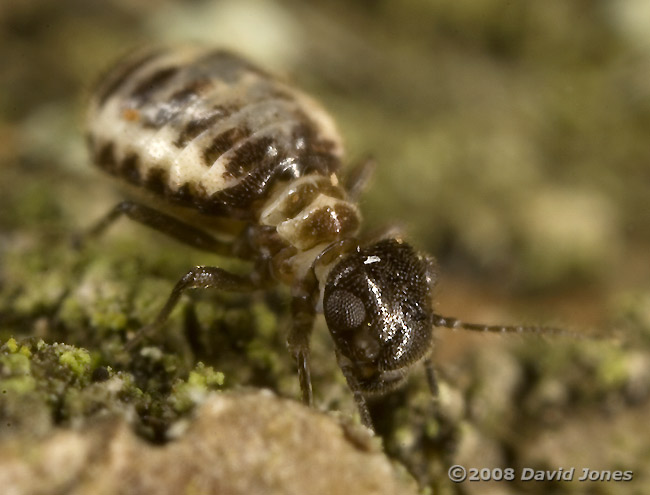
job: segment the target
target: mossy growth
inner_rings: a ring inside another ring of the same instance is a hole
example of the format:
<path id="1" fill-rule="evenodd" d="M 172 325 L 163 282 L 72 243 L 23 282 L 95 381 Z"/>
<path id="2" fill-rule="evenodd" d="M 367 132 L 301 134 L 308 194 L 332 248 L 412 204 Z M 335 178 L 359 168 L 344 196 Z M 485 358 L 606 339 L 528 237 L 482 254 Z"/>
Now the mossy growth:
<path id="1" fill-rule="evenodd" d="M 39 339 L 31 338 L 19 341 L 11 337 L 0 345 L 0 418 L 0 436 L 16 433 L 45 434 L 52 425 L 77 425 L 95 417 L 108 414 L 117 414 L 129 420 L 136 429 L 153 440 L 162 439 L 167 426 L 198 404 L 209 391 L 221 390 L 224 382 L 224 374 L 200 362 L 193 366 L 184 378 L 176 377 L 168 391 L 161 386 L 154 390 L 141 386 L 133 373 L 102 365 L 100 359 L 85 349 L 59 343 L 49 344 Z M 177 368 L 170 365 L 170 373 L 175 373 Z"/>
<path id="2" fill-rule="evenodd" d="M 139 329 L 152 321 L 164 302 L 176 279 L 191 266 L 208 263 L 241 271 L 242 266 L 173 245 L 143 255 L 140 244 L 119 235 L 105 242 L 89 243 L 81 252 L 71 249 L 68 237 L 62 236 L 54 240 L 38 234 L 13 239 L 2 247 L 2 283 L 0 287 L 0 389 L 0 416 L 3 433 L 26 431 L 44 433 L 56 425 L 76 425 L 105 414 L 115 414 L 125 417 L 142 436 L 154 441 L 164 441 L 169 426 L 184 415 L 190 414 L 209 392 L 242 385 L 282 389 L 287 377 L 295 378 L 293 362 L 286 351 L 286 333 L 278 329 L 284 322 L 287 306 L 281 294 L 223 294 L 216 291 L 197 291 L 185 296 L 164 327 L 135 348 L 127 350 L 125 345 Z M 143 231 L 141 242 L 148 242 L 148 232 Z"/>

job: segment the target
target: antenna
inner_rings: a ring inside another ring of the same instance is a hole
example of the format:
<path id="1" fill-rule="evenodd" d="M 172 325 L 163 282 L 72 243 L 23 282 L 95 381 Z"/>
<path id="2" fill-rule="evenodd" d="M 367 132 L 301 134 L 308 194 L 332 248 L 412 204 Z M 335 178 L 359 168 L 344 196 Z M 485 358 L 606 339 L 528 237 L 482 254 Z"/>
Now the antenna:
<path id="1" fill-rule="evenodd" d="M 530 333 L 544 335 L 562 335 L 576 337 L 582 337 L 582 335 L 562 329 L 551 327 L 538 326 L 508 325 L 491 325 L 472 323 L 467 323 L 453 317 L 443 316 L 433 313 L 433 325 L 436 327 L 443 327 L 451 329 L 456 329 L 461 328 L 467 330 L 482 332 L 501 333 L 521 333 L 519 334 Z"/>

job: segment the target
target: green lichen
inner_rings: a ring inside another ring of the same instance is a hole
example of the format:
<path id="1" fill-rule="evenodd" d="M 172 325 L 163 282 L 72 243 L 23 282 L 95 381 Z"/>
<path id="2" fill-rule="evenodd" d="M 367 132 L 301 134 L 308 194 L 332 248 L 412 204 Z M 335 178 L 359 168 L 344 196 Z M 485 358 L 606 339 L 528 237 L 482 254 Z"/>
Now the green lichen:
<path id="1" fill-rule="evenodd" d="M 3 354 L 1 362 L 3 367 L 3 372 L 12 375 L 26 375 L 30 373 L 31 364 L 29 357 L 23 354 L 10 351 L 10 354 Z"/>
<path id="2" fill-rule="evenodd" d="M 0 392 L 3 394 L 10 394 L 12 393 L 20 395 L 24 395 L 33 392 L 36 388 L 36 382 L 34 377 L 30 376 L 15 377 L 0 379 Z"/>
<path id="3" fill-rule="evenodd" d="M 90 420 L 97 415 L 113 414 L 122 416 L 132 422 L 134 428 L 150 438 L 155 438 L 164 433 L 165 427 L 193 409 L 210 391 L 222 389 L 225 378 L 223 373 L 200 362 L 189 369 L 174 355 L 153 347 L 145 348 L 138 354 L 131 371 L 118 371 L 84 349 L 63 344 L 49 344 L 41 340 L 29 339 L 22 341 L 11 338 L 0 347 L 0 418 L 13 428 L 0 433 L 16 433 L 26 421 L 21 411 L 27 406 L 41 417 L 49 416 L 51 421 L 62 424 L 77 424 Z M 147 379 L 139 380 L 136 376 L 144 373 Z"/>
<path id="4" fill-rule="evenodd" d="M 3 394 L 10 394 L 22 395 L 27 394 L 35 390 L 36 384 L 35 378 L 31 374 L 31 367 L 30 356 L 21 350 L 26 346 L 19 346 L 14 338 L 11 338 L 0 347 L 0 392 Z"/>
<path id="5" fill-rule="evenodd" d="M 91 361 L 90 354 L 85 349 L 77 349 L 76 350 L 63 352 L 59 357 L 59 363 L 68 367 L 78 375 L 80 376 L 88 370 Z"/>
<path id="6" fill-rule="evenodd" d="M 201 402 L 210 390 L 218 390 L 223 386 L 225 379 L 225 375 L 221 372 L 216 371 L 211 367 L 199 362 L 196 366 L 189 374 L 187 380 L 177 380 L 172 387 L 172 391 L 169 397 L 169 402 L 176 411 L 180 413 L 188 411 Z"/>
<path id="7" fill-rule="evenodd" d="M 10 353 L 14 353 L 18 350 L 18 346 L 15 339 L 12 337 L 4 344 Z"/>
<path id="8" fill-rule="evenodd" d="M 190 372 L 187 382 L 189 386 L 201 386 L 206 388 L 220 386 L 224 385 L 225 376 L 223 373 L 216 371 L 211 367 L 206 367 L 203 363 L 199 362 L 195 368 L 195 369 Z"/>

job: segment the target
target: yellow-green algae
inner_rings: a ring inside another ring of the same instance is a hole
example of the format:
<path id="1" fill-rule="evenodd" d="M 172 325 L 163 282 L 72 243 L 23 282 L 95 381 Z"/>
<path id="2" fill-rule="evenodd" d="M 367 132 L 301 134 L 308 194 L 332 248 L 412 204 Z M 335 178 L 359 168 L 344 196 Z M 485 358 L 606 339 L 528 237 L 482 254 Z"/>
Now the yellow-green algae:
<path id="1" fill-rule="evenodd" d="M 187 380 L 177 380 L 172 386 L 172 391 L 169 399 L 175 409 L 179 412 L 184 412 L 192 409 L 195 405 L 199 404 L 209 391 L 221 388 L 224 384 L 225 376 L 223 373 L 216 371 L 211 367 L 199 362 L 196 366 L 189 374 Z"/>
<path id="2" fill-rule="evenodd" d="M 77 350 L 63 352 L 59 357 L 59 363 L 67 366 L 78 375 L 82 375 L 87 370 L 91 360 L 88 351 L 81 349 L 75 349 Z"/>

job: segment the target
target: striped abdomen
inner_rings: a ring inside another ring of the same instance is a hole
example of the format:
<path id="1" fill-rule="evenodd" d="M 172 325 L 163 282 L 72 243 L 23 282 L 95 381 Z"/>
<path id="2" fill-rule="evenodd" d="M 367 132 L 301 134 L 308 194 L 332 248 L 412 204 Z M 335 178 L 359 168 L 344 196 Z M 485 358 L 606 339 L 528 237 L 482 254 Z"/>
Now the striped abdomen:
<path id="1" fill-rule="evenodd" d="M 123 62 L 109 72 L 94 95 L 88 116 L 89 140 L 95 163 L 110 173 L 128 182 L 148 189 L 173 202 L 196 208 L 203 213 L 256 220 L 273 186 L 308 175 L 330 176 L 338 167 L 342 150 L 340 138 L 330 117 L 312 99 L 269 76 L 249 63 L 229 53 L 198 48 L 186 48 L 179 50 L 159 50 L 142 53 Z"/>

